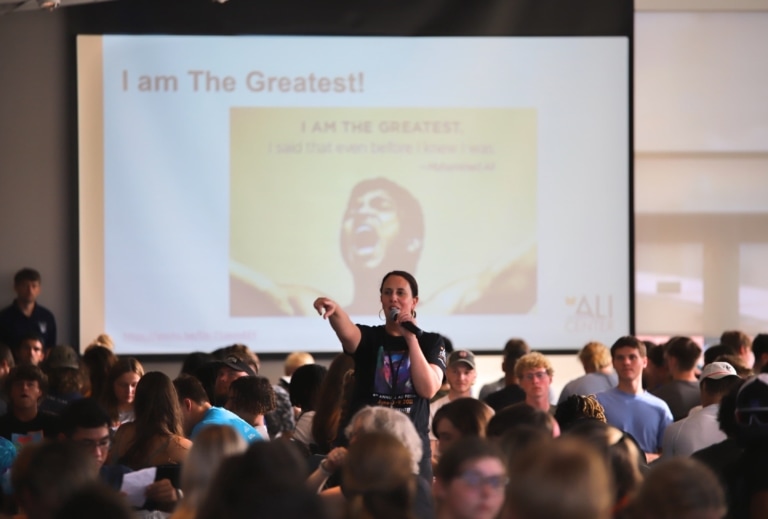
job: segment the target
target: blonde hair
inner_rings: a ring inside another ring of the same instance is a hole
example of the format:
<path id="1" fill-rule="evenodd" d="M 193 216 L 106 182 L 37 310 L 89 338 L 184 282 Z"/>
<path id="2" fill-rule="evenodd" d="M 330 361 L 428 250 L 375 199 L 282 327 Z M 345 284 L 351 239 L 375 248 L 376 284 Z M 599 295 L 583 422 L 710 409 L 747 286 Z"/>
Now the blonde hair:
<path id="1" fill-rule="evenodd" d="M 309 352 L 291 352 L 286 358 L 284 364 L 284 372 L 285 376 L 291 376 L 295 371 L 295 370 L 304 365 L 316 363 L 313 357 Z"/>
<path id="2" fill-rule="evenodd" d="M 610 350 L 607 346 L 599 342 L 593 341 L 586 344 L 579 352 L 578 357 L 587 372 L 600 370 L 612 366 L 612 360 Z"/>
<path id="3" fill-rule="evenodd" d="M 247 444 L 241 435 L 230 426 L 218 425 L 208 425 L 196 436 L 188 455 L 182 466 L 181 475 L 181 488 L 184 492 L 183 505 L 188 508 L 197 509 L 201 503 L 220 464 L 227 457 L 245 452 Z"/>
<path id="4" fill-rule="evenodd" d="M 99 335 L 87 346 L 85 351 L 87 351 L 93 347 L 100 346 L 104 347 L 112 351 L 114 351 L 115 346 L 111 336 L 105 333 Z"/>
<path id="5" fill-rule="evenodd" d="M 531 352 L 521 357 L 515 364 L 515 375 L 518 379 L 522 379 L 524 372 L 527 371 L 537 369 L 544 368 L 550 377 L 554 375 L 554 370 L 548 358 L 538 352 Z"/>

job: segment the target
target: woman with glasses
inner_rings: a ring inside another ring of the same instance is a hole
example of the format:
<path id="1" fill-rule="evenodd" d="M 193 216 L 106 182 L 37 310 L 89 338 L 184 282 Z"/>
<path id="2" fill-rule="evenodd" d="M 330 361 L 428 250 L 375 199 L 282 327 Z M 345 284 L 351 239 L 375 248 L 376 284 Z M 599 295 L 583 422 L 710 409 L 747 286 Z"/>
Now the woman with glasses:
<path id="1" fill-rule="evenodd" d="M 454 444 L 441 456 L 436 468 L 433 489 L 437 510 L 436 519 L 492 519 L 497 517 L 503 505 L 508 478 L 501 452 L 494 446 L 482 439 L 475 437 L 461 439 Z"/>

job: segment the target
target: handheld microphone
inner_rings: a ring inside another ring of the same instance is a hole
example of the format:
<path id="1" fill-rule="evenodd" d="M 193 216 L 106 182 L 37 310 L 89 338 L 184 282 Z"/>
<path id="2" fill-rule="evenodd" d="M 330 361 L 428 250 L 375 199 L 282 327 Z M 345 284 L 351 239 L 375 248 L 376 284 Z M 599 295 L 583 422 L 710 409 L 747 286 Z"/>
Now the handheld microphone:
<path id="1" fill-rule="evenodd" d="M 407 321 L 405 322 L 399 323 L 406 329 L 418 337 L 422 337 L 423 331 L 411 321 Z M 399 314 L 399 309 L 393 308 L 390 313 L 390 316 L 393 321 L 396 321 L 397 317 Z"/>

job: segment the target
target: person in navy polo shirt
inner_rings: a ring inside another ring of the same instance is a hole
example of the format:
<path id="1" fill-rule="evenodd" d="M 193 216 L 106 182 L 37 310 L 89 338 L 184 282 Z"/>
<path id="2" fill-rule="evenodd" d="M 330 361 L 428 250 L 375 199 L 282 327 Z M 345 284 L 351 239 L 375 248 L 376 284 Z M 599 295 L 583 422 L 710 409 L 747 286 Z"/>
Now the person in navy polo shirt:
<path id="1" fill-rule="evenodd" d="M 17 295 L 16 299 L 7 307 L 0 312 L 0 341 L 15 350 L 23 338 L 38 334 L 43 340 L 43 346 L 46 351 L 56 345 L 56 323 L 53 313 L 37 303 L 37 299 L 41 292 L 41 277 L 38 271 L 30 268 L 24 268 L 16 273 L 14 277 L 14 289 Z"/>

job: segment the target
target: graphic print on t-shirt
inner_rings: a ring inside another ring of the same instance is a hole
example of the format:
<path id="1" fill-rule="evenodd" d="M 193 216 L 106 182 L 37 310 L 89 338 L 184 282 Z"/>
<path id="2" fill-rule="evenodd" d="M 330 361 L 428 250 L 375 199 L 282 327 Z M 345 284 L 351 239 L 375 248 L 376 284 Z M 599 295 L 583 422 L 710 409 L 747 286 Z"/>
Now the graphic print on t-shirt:
<path id="1" fill-rule="evenodd" d="M 404 411 L 412 406 L 415 395 L 410 370 L 410 360 L 408 352 L 403 350 L 393 351 L 387 351 L 380 345 L 377 355 L 377 361 L 374 382 L 374 396 L 378 401 L 377 405 L 396 408 Z"/>
<path id="2" fill-rule="evenodd" d="M 11 438 L 12 442 L 16 448 L 17 452 L 19 451 L 26 445 L 43 441 L 44 435 L 43 430 L 39 431 L 31 431 L 25 434 L 17 433 L 12 433 Z"/>

